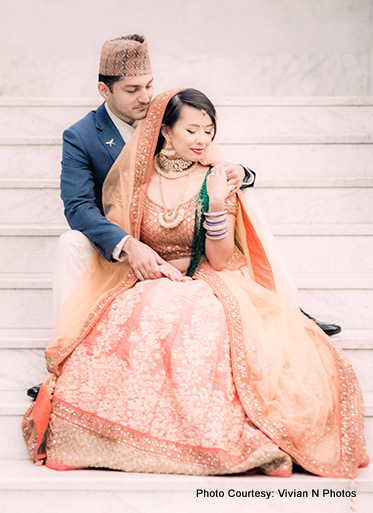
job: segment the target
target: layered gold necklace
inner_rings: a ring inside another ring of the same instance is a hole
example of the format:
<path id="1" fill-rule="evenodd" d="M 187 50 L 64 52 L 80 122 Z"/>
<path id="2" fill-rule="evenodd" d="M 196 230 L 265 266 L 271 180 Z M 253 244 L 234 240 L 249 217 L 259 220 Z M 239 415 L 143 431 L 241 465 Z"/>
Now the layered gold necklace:
<path id="1" fill-rule="evenodd" d="M 171 159 L 159 153 L 154 157 L 154 168 L 159 177 L 159 185 L 160 193 L 163 209 L 159 216 L 159 222 L 162 227 L 169 229 L 177 227 L 183 220 L 185 214 L 184 210 L 180 207 L 189 182 L 190 175 L 198 167 L 198 162 L 194 162 L 186 159 L 181 158 Z M 162 177 L 166 179 L 174 179 L 184 177 L 186 177 L 183 187 L 180 193 L 175 207 L 171 209 L 168 208 L 165 202 L 162 186 Z"/>

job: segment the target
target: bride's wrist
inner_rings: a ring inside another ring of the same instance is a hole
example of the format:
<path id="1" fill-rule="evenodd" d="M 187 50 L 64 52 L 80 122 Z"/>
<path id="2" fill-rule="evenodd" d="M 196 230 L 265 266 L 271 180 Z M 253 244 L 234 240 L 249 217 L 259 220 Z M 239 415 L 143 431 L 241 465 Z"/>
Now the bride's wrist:
<path id="1" fill-rule="evenodd" d="M 210 197 L 209 206 L 209 212 L 217 212 L 221 211 L 225 209 L 225 203 L 224 199 L 211 199 Z"/>

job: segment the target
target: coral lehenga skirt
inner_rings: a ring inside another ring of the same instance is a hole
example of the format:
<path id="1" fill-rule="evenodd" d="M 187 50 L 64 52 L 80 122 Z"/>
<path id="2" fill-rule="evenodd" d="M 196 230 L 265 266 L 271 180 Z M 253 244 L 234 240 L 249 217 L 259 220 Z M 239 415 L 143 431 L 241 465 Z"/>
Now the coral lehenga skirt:
<path id="1" fill-rule="evenodd" d="M 352 476 L 365 459 L 361 412 L 361 395 L 355 375 L 341 352 L 315 325 L 273 293 L 251 281 L 237 278 L 241 271 L 212 272 L 207 265 L 193 279 L 187 278 L 182 282 L 173 282 L 166 278 L 141 282 L 115 296 L 99 316 L 97 321 L 64 363 L 61 374 L 56 380 L 43 445 L 46 466 L 59 470 L 99 467 L 134 472 L 177 473 L 198 475 L 237 473 L 257 468 L 270 475 L 290 476 L 293 460 L 319 475 Z M 33 418 L 34 404 L 25 415 L 23 426 L 25 439 L 32 458 L 37 444 Z"/>

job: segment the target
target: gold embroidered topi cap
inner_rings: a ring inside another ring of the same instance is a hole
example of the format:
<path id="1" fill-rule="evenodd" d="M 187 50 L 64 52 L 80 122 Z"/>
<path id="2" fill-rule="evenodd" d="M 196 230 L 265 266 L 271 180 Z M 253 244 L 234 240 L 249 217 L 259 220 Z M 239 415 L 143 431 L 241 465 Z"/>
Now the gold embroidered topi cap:
<path id="1" fill-rule="evenodd" d="M 113 39 L 105 42 L 102 48 L 100 60 L 99 73 L 108 76 L 127 76 L 131 77 L 136 76 L 151 74 L 151 69 L 149 53 L 146 39 L 143 35 L 133 34 Z"/>

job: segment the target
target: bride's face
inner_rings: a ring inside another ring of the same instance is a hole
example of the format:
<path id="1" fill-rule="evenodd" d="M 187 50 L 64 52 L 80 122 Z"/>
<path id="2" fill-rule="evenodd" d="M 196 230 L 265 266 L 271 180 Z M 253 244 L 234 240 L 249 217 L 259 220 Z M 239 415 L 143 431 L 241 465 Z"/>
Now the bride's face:
<path id="1" fill-rule="evenodd" d="M 214 127 L 210 116 L 204 111 L 199 110 L 190 106 L 184 105 L 181 109 L 179 118 L 173 127 L 162 127 L 162 135 L 171 142 L 178 156 L 193 161 L 198 161 L 204 152 L 212 142 L 214 134 Z"/>

